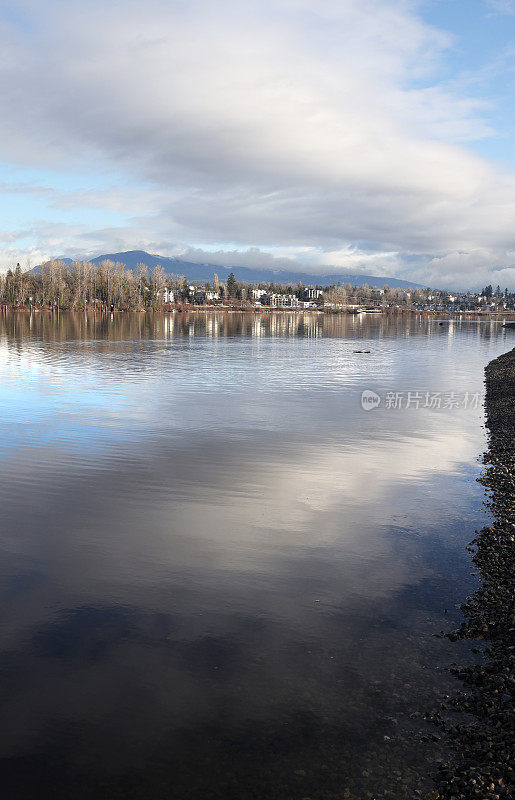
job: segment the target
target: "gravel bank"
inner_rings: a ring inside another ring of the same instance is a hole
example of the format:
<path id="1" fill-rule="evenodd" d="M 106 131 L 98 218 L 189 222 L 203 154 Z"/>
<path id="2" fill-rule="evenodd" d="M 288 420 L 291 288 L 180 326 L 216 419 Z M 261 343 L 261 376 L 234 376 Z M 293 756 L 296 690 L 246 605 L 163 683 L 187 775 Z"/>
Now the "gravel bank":
<path id="1" fill-rule="evenodd" d="M 471 544 L 473 560 L 479 575 L 479 589 L 461 606 L 465 619 L 460 629 L 447 635 L 453 642 L 460 639 L 475 640 L 473 650 L 477 658 L 477 664 L 452 669 L 463 686 L 442 704 L 442 712 L 434 715 L 432 719 L 446 731 L 451 747 L 448 762 L 441 765 L 438 781 L 438 791 L 432 796 L 444 800 L 499 800 L 513 797 L 515 761 L 515 718 L 513 708 L 515 689 L 515 601 L 514 584 L 515 562 L 515 349 L 490 362 L 486 369 L 486 422 L 489 433 L 489 448 L 483 457 L 486 468 L 481 480 L 487 491 L 487 505 L 492 515 L 492 525 L 482 529 Z"/>

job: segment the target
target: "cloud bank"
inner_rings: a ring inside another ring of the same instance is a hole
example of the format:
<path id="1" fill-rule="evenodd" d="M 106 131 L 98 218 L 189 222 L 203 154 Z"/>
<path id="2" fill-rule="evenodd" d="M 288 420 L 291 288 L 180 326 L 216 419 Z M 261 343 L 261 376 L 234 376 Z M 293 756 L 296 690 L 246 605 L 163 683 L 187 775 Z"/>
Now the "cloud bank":
<path id="1" fill-rule="evenodd" d="M 233 253 L 242 265 L 249 250 L 265 266 L 279 256 L 305 265 L 408 277 L 423 284 L 473 286 L 485 280 L 515 285 L 515 176 L 474 154 L 469 143 L 494 134 L 486 121 L 486 103 L 455 91 L 438 79 L 441 60 L 455 43 L 449 34 L 424 23 L 416 3 L 405 0 L 273 0 L 192 0 L 188 2 L 92 0 L 50 0 L 45 4 L 19 0 L 16 17 L 5 15 L 0 28 L 0 86 L 6 111 L 0 118 L 0 157 L 4 162 L 51 172 L 92 174 L 91 184 L 77 191 L 13 185 L 5 190 L 35 192 L 48 203 L 44 219 L 31 219 L 22 229 L 5 232 L 4 252 L 39 255 L 91 253 L 141 247 L 165 254 L 199 252 L 198 260 L 207 260 L 211 251 Z M 81 209 L 115 212 L 124 220 L 104 225 L 81 222 Z M 98 175 L 117 175 L 116 186 L 97 185 Z M 70 216 L 57 222 L 53 211 Z"/>

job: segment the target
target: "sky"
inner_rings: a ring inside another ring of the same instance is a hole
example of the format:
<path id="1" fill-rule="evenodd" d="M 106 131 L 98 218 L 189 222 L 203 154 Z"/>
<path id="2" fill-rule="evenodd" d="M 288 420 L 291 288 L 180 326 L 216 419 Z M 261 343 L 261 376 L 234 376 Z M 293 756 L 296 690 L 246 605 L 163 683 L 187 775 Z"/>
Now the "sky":
<path id="1" fill-rule="evenodd" d="M 289 268 L 309 272 L 352 272 L 397 277 L 440 288 L 480 288 L 487 283 L 515 289 L 515 0 L 165 0 L 21 0 L 0 2 L 0 271 L 18 262 L 29 268 L 52 256 L 85 257 L 132 249 L 216 264 Z"/>

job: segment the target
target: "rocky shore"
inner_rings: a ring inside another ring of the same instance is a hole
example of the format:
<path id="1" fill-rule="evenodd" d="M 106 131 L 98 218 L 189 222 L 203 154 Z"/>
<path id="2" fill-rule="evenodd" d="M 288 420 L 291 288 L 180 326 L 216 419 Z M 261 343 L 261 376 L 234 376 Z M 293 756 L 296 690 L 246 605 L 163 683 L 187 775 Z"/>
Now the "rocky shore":
<path id="1" fill-rule="evenodd" d="M 477 663 L 452 669 L 462 686 L 442 704 L 442 709 L 433 716 L 433 721 L 443 729 L 450 744 L 449 759 L 439 767 L 438 792 L 433 796 L 445 800 L 499 800 L 513 797 L 515 766 L 515 720 L 513 704 L 515 692 L 515 595 L 514 591 L 515 547 L 515 349 L 490 362 L 486 369 L 486 423 L 489 433 L 489 446 L 484 458 L 486 468 L 481 480 L 487 491 L 487 505 L 492 517 L 491 525 L 483 528 L 471 544 L 473 560 L 479 575 L 479 588 L 461 607 L 465 618 L 460 629 L 447 634 L 452 641 L 473 639 Z"/>

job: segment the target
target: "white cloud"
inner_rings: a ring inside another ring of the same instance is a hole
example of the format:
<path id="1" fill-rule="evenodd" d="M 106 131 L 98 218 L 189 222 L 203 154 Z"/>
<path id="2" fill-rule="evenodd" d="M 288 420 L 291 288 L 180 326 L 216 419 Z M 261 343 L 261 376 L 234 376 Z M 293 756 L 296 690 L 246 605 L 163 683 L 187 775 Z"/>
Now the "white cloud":
<path id="1" fill-rule="evenodd" d="M 425 276 L 426 283 L 430 285 L 438 285 L 442 276 L 450 274 L 462 276 L 462 283 L 465 283 L 466 288 L 473 288 L 490 282 L 494 287 L 498 284 L 503 288 L 515 286 L 515 250 L 502 252 L 485 250 L 479 250 L 472 252 L 454 252 L 441 257 L 431 259 L 424 267 L 423 271 L 413 270 L 414 275 Z M 485 274 L 485 264 L 489 271 Z"/>
<path id="2" fill-rule="evenodd" d="M 515 4 L 514 0 L 487 0 L 487 5 L 491 7 L 496 13 L 503 14 L 515 14 Z"/>
<path id="3" fill-rule="evenodd" d="M 300 261 L 370 272 L 370 265 L 398 271 L 431 263 L 429 274 L 442 285 L 470 283 L 471 274 L 486 275 L 489 263 L 478 264 L 485 253 L 502 262 L 514 249 L 515 180 L 467 150 L 463 143 L 492 134 L 484 120 L 485 104 L 431 81 L 433 70 L 453 39 L 421 21 L 414 3 L 401 0 L 264 0 L 260 4 L 231 0 L 194 0 L 186 5 L 155 0 L 144 3 L 85 0 L 40 4 L 24 0 L 19 5 L 31 22 L 31 32 L 0 29 L 3 57 L 0 84 L 6 110 L 0 121 L 1 158 L 39 167 L 117 169 L 133 184 L 111 191 L 85 190 L 53 198 L 54 205 L 116 208 L 132 215 L 125 228 L 64 232 L 68 250 L 111 236 L 106 249 L 170 243 L 229 242 L 240 255 L 252 244 L 264 251 L 280 246 L 287 253 L 302 253 Z M 41 227 L 40 249 L 49 249 L 51 240 Z"/>

